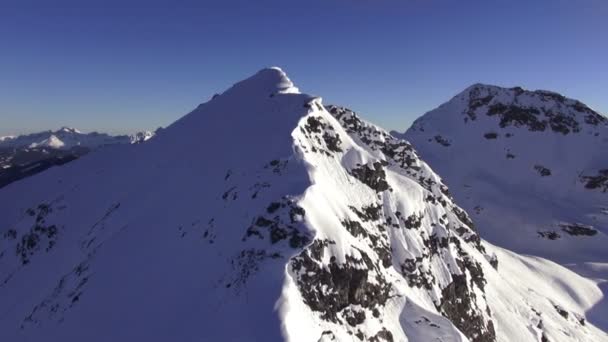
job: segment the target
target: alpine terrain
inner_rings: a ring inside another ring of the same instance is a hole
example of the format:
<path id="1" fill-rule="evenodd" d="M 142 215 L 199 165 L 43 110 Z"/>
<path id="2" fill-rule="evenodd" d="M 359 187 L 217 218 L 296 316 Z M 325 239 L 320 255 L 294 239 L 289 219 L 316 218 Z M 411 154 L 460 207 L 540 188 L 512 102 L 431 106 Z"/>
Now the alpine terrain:
<path id="1" fill-rule="evenodd" d="M 608 335 L 587 319 L 587 314 L 603 296 L 596 283 L 546 259 L 519 255 L 481 240 L 468 214 L 455 203 L 438 175 L 421 159 L 410 144 L 365 121 L 346 108 L 322 105 L 321 98 L 302 94 L 278 67 L 263 70 L 201 105 L 144 144 L 114 145 L 0 189 L 0 340 L 5 341 L 499 341 L 608 341 Z M 558 168 L 547 161 L 538 161 L 556 173 Z M 603 191 L 584 187 L 581 191 Z"/>
<path id="2" fill-rule="evenodd" d="M 519 87 L 507 88 L 477 84 L 470 87 L 446 103 L 420 117 L 403 136 L 413 144 L 423 157 L 445 179 L 458 203 L 470 213 L 482 237 L 495 244 L 518 252 L 544 257 L 565 265 L 583 275 L 596 280 L 607 295 L 608 284 L 608 191 L 608 119 L 580 102 L 549 91 L 528 91 Z M 591 320 L 608 330 L 608 312 L 605 308 L 608 304 L 605 299 L 587 314 Z"/>
<path id="3" fill-rule="evenodd" d="M 94 132 L 90 133 L 83 133 L 74 128 L 63 127 L 56 131 L 47 131 L 25 135 L 0 137 L 0 188 L 17 180 L 27 177 L 45 170 L 52 166 L 61 165 L 76 159 L 91 151 L 108 145 L 119 144 L 131 144 L 144 142 L 154 136 L 155 132 L 139 132 L 133 135 L 126 135 L 112 136 L 107 134 Z"/>

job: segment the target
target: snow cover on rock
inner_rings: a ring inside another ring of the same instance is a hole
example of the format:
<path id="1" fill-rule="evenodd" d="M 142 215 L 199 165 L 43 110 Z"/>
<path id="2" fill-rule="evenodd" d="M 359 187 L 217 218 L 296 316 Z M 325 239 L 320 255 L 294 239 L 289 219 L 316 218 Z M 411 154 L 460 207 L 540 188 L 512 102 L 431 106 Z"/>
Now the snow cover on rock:
<path id="1" fill-rule="evenodd" d="M 443 105 L 419 118 L 404 135 L 415 146 L 422 156 L 446 181 L 458 202 L 470 213 L 483 238 L 493 243 L 520 253 L 537 255 L 556 261 L 600 282 L 606 294 L 608 271 L 608 173 L 608 120 L 582 103 L 549 91 L 528 91 L 521 88 L 506 88 L 477 84 L 470 87 Z M 593 321 L 608 330 L 608 303 L 604 300 L 588 314 Z"/>
<path id="2" fill-rule="evenodd" d="M 63 127 L 56 131 L 47 131 L 17 136 L 10 136 L 0 137 L 0 149 L 7 148 L 41 148 L 70 149 L 76 147 L 82 147 L 92 149 L 107 145 L 137 143 L 145 141 L 153 137 L 154 132 L 145 131 L 136 133 L 132 135 L 122 135 L 114 136 L 103 133 L 94 132 L 90 133 L 83 133 L 74 128 L 67 127 Z"/>
<path id="3" fill-rule="evenodd" d="M 602 297 L 596 284 L 544 259 L 523 257 L 481 241 L 468 215 L 452 201 L 447 188 L 407 142 L 395 138 L 344 108 L 323 106 L 320 98 L 300 94 L 282 70 L 273 68 L 263 70 L 195 109 L 146 144 L 107 148 L 0 190 L 0 340 L 171 341 L 540 341 L 605 341 L 608 337 L 585 319 L 585 312 Z"/>

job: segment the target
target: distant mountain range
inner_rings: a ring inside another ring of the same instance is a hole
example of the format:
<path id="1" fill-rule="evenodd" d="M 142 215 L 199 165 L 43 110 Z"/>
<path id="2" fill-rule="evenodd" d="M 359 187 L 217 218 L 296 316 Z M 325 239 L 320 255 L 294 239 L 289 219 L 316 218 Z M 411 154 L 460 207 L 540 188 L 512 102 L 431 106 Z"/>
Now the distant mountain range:
<path id="1" fill-rule="evenodd" d="M 608 260 L 598 247 L 604 240 L 604 170 L 605 119 L 585 106 L 552 93 L 476 85 L 414 123 L 406 135 L 414 145 L 366 121 L 348 108 L 323 105 L 321 98 L 301 93 L 280 68 L 267 68 L 238 83 L 181 118 L 146 143 L 114 145 L 0 189 L 0 340 L 12 341 L 420 341 L 607 341 L 606 303 L 601 280 L 584 277 L 580 267 L 590 260 L 597 271 L 607 266 Z M 499 246 L 546 255 L 563 265 L 539 257 L 519 254 Z M 50 135 L 31 143 L 60 146 Z M 445 172 L 446 183 L 432 168 Z M 53 133 L 66 146 L 70 142 Z"/>
<path id="2" fill-rule="evenodd" d="M 25 135 L 0 137 L 0 188 L 13 182 L 38 173 L 56 165 L 61 165 L 78 158 L 96 149 L 106 146 L 121 144 L 136 144 L 144 142 L 153 137 L 155 133 L 147 131 L 129 135 L 120 135 L 114 136 L 103 133 L 94 132 L 90 133 L 83 133 L 74 128 L 64 127 L 56 131 L 47 131 Z"/>
<path id="3" fill-rule="evenodd" d="M 132 135 L 118 135 L 114 136 L 103 133 L 94 132 L 90 133 L 83 133 L 74 128 L 67 127 L 63 127 L 55 131 L 46 131 L 24 135 L 0 137 L 0 148 L 4 149 L 9 148 L 41 148 L 46 147 L 56 149 L 62 149 L 66 150 L 76 147 L 83 147 L 88 149 L 92 149 L 107 145 L 117 144 L 140 143 L 154 136 L 154 132 L 149 131 L 139 132 Z"/>

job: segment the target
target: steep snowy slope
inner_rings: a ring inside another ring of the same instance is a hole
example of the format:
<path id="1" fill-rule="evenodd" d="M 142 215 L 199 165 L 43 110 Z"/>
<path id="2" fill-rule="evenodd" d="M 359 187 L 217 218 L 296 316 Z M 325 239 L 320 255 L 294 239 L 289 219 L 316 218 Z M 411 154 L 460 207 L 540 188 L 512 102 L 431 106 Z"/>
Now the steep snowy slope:
<path id="1" fill-rule="evenodd" d="M 320 99 L 300 93 L 279 68 L 265 69 L 202 105 L 145 144 L 115 146 L 0 189 L 0 277 L 0 339 L 14 341 L 40 340 L 137 341 L 496 341 L 608 341 L 608 336 L 585 320 L 585 312 L 602 297 L 597 285 L 549 261 L 519 256 L 481 241 L 465 212 L 452 202 L 446 187 L 406 141 L 398 140 L 343 108 L 323 108 Z"/>
<path id="2" fill-rule="evenodd" d="M 419 118 L 405 134 L 405 138 L 412 142 L 425 160 L 445 179 L 456 199 L 472 216 L 482 237 L 498 245 L 523 253 L 537 255 L 568 265 L 582 274 L 595 278 L 608 279 L 608 238 L 608 120 L 578 101 L 548 91 L 527 91 L 520 88 L 504 88 L 478 84 L 470 87 L 443 105 Z M 596 317 L 608 329 L 607 311 Z"/>

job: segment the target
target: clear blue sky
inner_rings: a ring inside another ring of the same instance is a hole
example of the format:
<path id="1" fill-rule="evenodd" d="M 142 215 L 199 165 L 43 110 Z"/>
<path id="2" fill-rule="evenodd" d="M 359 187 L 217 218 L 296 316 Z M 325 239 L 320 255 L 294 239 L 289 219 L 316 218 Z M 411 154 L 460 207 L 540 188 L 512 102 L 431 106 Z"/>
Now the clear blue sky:
<path id="1" fill-rule="evenodd" d="M 241 1 L 59 1 L 0 0 L 0 135 L 28 132 L 70 125 L 86 131 L 96 130 L 120 133 L 166 126 L 215 94 L 264 67 L 275 65 L 282 67 L 302 91 L 322 96 L 325 102 L 347 105 L 385 128 L 403 130 L 418 116 L 442 103 L 474 82 L 554 90 L 581 100 L 602 113 L 608 113 L 608 0 L 491 1 L 437 0 L 366 1 L 362 0 L 284 1 L 257 0 Z"/>

